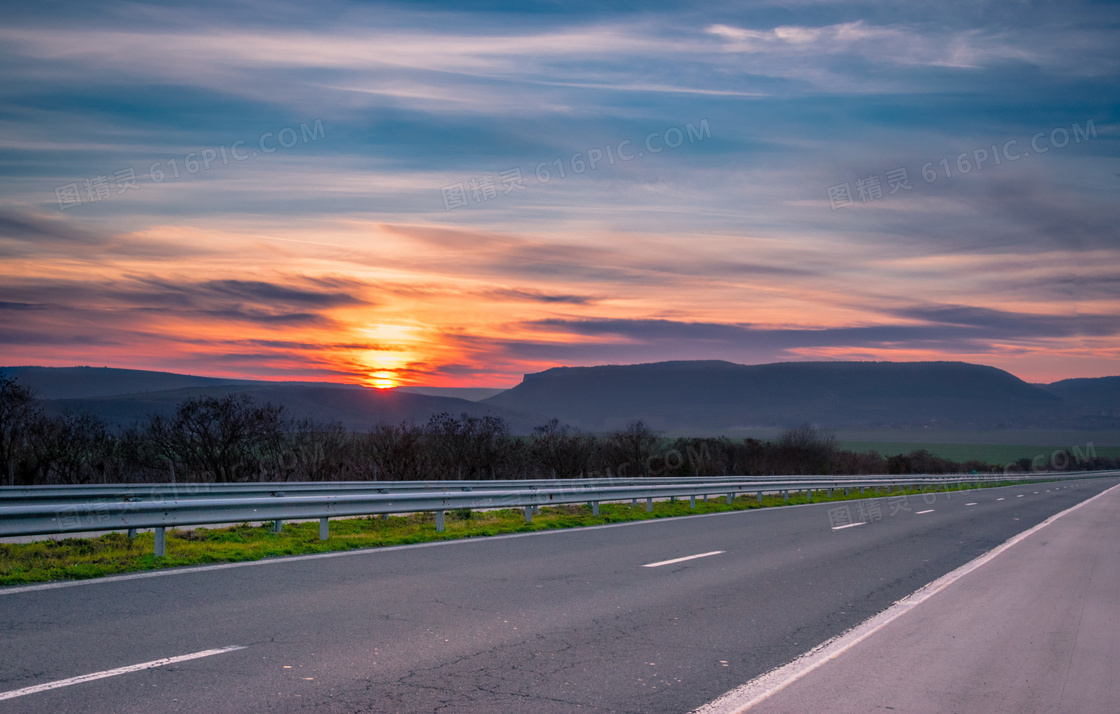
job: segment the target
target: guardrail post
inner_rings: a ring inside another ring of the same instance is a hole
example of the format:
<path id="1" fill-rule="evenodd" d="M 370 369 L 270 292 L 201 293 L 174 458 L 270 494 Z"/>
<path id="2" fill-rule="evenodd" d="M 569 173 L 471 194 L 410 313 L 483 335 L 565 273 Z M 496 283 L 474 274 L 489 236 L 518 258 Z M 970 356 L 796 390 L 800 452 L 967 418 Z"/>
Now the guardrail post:
<path id="1" fill-rule="evenodd" d="M 694 495 L 690 496 L 690 509 L 695 509 L 696 507 L 696 497 L 697 496 Z"/>
<path id="2" fill-rule="evenodd" d="M 524 509 L 524 519 L 526 523 L 531 523 L 533 514 L 533 506 L 525 506 Z"/>
<path id="3" fill-rule="evenodd" d="M 166 554 L 166 531 L 165 527 L 156 527 L 154 530 L 154 555 L 157 557 L 164 557 Z"/>
<path id="4" fill-rule="evenodd" d="M 436 529 L 437 532 L 444 532 L 445 528 L 445 524 L 444 511 L 440 510 L 435 511 Z"/>
<path id="5" fill-rule="evenodd" d="M 137 528 L 129 528 L 127 531 L 127 536 L 130 541 L 135 539 L 137 536 Z"/>
<path id="6" fill-rule="evenodd" d="M 590 504 L 592 507 L 592 515 L 596 516 L 600 515 L 599 505 L 599 501 L 595 501 Z"/>
<path id="7" fill-rule="evenodd" d="M 763 493 L 760 489 L 756 494 L 757 496 L 757 500 L 761 505 L 763 498 Z"/>
<path id="8" fill-rule="evenodd" d="M 329 536 L 329 519 L 325 517 L 321 517 L 319 521 L 319 540 L 328 540 Z"/>
<path id="9" fill-rule="evenodd" d="M 832 497 L 832 488 L 828 488 L 827 491 L 827 497 L 830 498 Z"/>
<path id="10" fill-rule="evenodd" d="M 653 498 L 651 497 L 647 497 L 646 502 L 646 511 L 650 513 L 653 509 Z"/>
<path id="11" fill-rule="evenodd" d="M 807 498 L 807 502 L 810 503 L 812 502 L 812 498 L 813 492 L 812 488 L 807 488 L 809 489 L 806 489 Z"/>
<path id="12" fill-rule="evenodd" d="M 278 519 L 273 522 L 272 530 L 273 532 L 278 534 L 281 533 L 282 529 L 283 521 Z"/>
<path id="13" fill-rule="evenodd" d="M 785 501 L 789 502 L 789 494 L 788 490 L 782 490 L 782 495 Z"/>
<path id="14" fill-rule="evenodd" d="M 638 505 L 638 499 L 633 497 L 631 505 L 632 508 L 636 508 Z"/>
<path id="15" fill-rule="evenodd" d="M 728 492 L 726 495 L 726 501 L 727 505 L 732 505 L 734 498 L 735 494 L 732 492 Z"/>

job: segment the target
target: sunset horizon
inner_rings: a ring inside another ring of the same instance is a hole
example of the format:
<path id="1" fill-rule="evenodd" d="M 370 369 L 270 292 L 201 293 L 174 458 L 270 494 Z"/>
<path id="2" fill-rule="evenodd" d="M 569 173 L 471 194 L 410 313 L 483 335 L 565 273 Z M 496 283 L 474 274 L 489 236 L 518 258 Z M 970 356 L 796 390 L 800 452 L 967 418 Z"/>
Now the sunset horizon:
<path id="1" fill-rule="evenodd" d="M 644 366 L 674 362 L 724 362 L 738 366 L 756 367 L 780 364 L 876 363 L 903 364 L 927 364 L 933 362 L 947 362 L 1002 369 L 993 365 L 955 360 L 874 360 L 806 359 L 756 363 L 743 363 L 730 360 L 669 360 L 627 363 L 607 363 L 578 365 L 556 364 L 519 375 L 512 381 L 501 383 L 469 384 L 453 383 L 400 383 L 390 382 L 396 378 L 390 371 L 371 372 L 368 379 L 356 379 L 348 381 L 341 379 L 319 379 L 295 377 L 283 379 L 237 374 L 213 372 L 179 372 L 158 368 L 97 364 L 18 364 L 0 365 L 0 374 L 6 370 L 33 368 L 56 369 L 96 369 L 129 370 L 175 374 L 186 376 L 216 379 L 271 382 L 282 383 L 304 383 L 330 385 L 359 386 L 378 390 L 415 387 L 450 389 L 510 389 L 522 383 L 525 376 L 536 374 L 555 368 L 630 367 Z M 1036 380 L 1027 379 L 1008 370 L 1002 370 L 1029 384 L 1048 384 L 1073 379 L 1116 377 L 1120 374 L 1093 375 L 1088 377 L 1060 376 L 1054 379 Z"/>
<path id="2" fill-rule="evenodd" d="M 1108 99 L 1120 73 L 1107 28 L 1117 10 L 1082 7 L 1020 15 L 997 7 L 963 14 L 917 5 L 886 9 L 844 3 L 825 6 L 661 6 L 639 13 L 596 6 L 459 8 L 342 2 L 315 9 L 283 3 L 269 17 L 237 5 L 221 23 L 200 9 L 108 5 L 63 18 L 30 7 L 14 12 L 3 30 L 0 219 L 0 363 L 93 364 L 241 378 L 334 381 L 389 386 L 505 386 L 549 367 L 716 358 L 742 364 L 813 360 L 958 361 L 999 367 L 1031 383 L 1120 373 L 1120 185 L 1116 102 Z"/>
<path id="3" fill-rule="evenodd" d="M 483 0 L 270 0 L 6 3 L 0 31 L 0 592 L 12 605 L 0 621 L 0 697 L 35 711 L 547 712 L 938 711 L 1106 711 L 1120 702 L 1115 666 L 1120 480 L 1120 3 L 813 0 Z"/>

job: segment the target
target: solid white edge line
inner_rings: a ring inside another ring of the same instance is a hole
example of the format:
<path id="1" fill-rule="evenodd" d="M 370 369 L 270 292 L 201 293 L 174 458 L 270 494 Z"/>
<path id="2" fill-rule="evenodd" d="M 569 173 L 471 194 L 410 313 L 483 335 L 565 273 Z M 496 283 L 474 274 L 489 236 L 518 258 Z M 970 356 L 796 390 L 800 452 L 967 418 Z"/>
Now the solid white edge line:
<path id="1" fill-rule="evenodd" d="M 710 552 L 682 557 L 653 563 L 645 564 L 641 567 L 652 568 L 682 562 L 695 559 L 702 558 L 724 553 L 726 551 L 720 550 Z"/>
<path id="2" fill-rule="evenodd" d="M 836 658 L 909 611 L 969 573 L 985 564 L 1011 547 L 1057 520 L 1120 487 L 1117 485 L 1050 517 L 1031 528 L 1022 532 L 989 551 L 921 588 L 883 611 L 845 632 L 824 642 L 787 664 L 770 671 L 694 710 L 692 714 L 741 714 L 829 661 Z"/>
<path id="3" fill-rule="evenodd" d="M 832 527 L 832 530 L 838 530 L 858 526 L 864 525 L 866 522 L 860 522 L 834 527 Z"/>
<path id="4" fill-rule="evenodd" d="M 93 673 L 0 693 L 0 700 L 5 700 L 27 695 L 110 677 L 195 659 L 211 656 L 246 648 L 243 646 L 230 646 L 222 648 L 208 650 L 156 660 L 144 663 Z"/>

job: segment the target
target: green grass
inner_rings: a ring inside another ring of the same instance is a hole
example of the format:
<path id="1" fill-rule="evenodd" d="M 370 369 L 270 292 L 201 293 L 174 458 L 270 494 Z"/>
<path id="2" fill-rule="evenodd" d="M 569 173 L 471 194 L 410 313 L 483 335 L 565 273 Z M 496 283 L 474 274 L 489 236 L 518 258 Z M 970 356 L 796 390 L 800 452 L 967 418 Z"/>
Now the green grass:
<path id="1" fill-rule="evenodd" d="M 958 462 L 976 460 L 995 465 L 1002 465 L 1020 458 L 1034 458 L 1041 455 L 1048 460 L 1053 452 L 1070 449 L 1070 447 L 1000 444 L 904 442 L 884 441 L 842 441 L 842 448 L 858 452 L 876 451 L 883 456 L 890 456 L 900 454 L 908 454 L 915 450 L 924 449 L 936 456 Z M 1098 456 L 1114 458 L 1120 458 L 1120 447 L 1104 446 L 1094 446 L 1093 452 Z M 1083 443 L 1080 447 L 1081 453 L 1086 453 L 1086 447 Z"/>
<path id="2" fill-rule="evenodd" d="M 153 534 L 143 532 L 133 541 L 121 533 L 109 533 L 96 538 L 48 540 L 22 544 L 0 544 L 0 586 L 69 579 L 86 579 L 121 573 L 182 566 L 258 560 L 269 557 L 317 553 L 526 532 L 788 505 L 780 496 L 765 496 L 760 504 L 754 495 L 743 495 L 729 505 L 723 495 L 708 502 L 698 497 L 696 510 L 690 508 L 688 499 L 655 502 L 653 512 L 646 512 L 644 499 L 635 508 L 627 504 L 602 503 L 598 517 L 584 504 L 541 508 L 530 523 L 525 523 L 522 510 L 472 511 L 465 510 L 447 512 L 444 533 L 436 532 L 434 513 L 421 513 L 400 516 L 334 519 L 330 523 L 330 537 L 326 542 L 318 540 L 318 522 L 284 524 L 281 534 L 272 532 L 271 525 L 255 526 L 244 524 L 218 529 L 167 530 L 166 557 L 153 556 Z M 814 492 L 813 502 L 853 500 L 888 495 L 885 491 L 862 493 L 855 488 L 847 498 L 839 489 L 829 499 L 824 492 Z M 790 493 L 789 505 L 808 502 L 805 492 Z M 889 493 L 893 495 L 921 493 L 917 488 Z"/>

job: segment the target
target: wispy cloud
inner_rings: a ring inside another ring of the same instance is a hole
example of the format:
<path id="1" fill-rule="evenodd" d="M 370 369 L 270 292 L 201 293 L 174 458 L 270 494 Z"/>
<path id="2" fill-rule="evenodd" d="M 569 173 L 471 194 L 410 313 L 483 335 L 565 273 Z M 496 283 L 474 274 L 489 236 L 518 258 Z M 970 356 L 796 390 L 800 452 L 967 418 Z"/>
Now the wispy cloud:
<path id="1" fill-rule="evenodd" d="M 965 3 L 857 3 L 657 4 L 636 12 L 601 5 L 497 6 L 475 11 L 449 5 L 332 2 L 212 4 L 187 7 L 107 2 L 64 16 L 31 5 L 10 10 L 0 41 L 0 362 L 108 363 L 228 374 L 361 379 L 382 371 L 410 381 L 507 384 L 525 372 L 558 364 L 678 359 L 943 358 L 984 360 L 1038 378 L 1106 373 L 1118 355 L 1120 182 L 1115 159 L 1118 7 L 1087 2 L 1031 8 Z M 826 189 L 872 179 L 884 190 L 833 211 Z M 1030 140 L 1094 120 L 1094 136 L 1038 152 Z M 318 121 L 323 135 L 274 152 L 278 131 Z M 975 166 L 977 153 L 1015 139 L 1023 158 Z M 135 188 L 96 192 L 119 172 L 135 172 Z M 905 167 L 910 187 L 888 194 L 887 172 Z M 466 199 L 452 210 L 443 190 L 457 185 Z M 67 185 L 82 201 L 63 206 L 58 190 Z M 702 122 L 711 132 L 700 142 L 685 130 Z M 245 160 L 221 160 L 238 141 Z M 219 156 L 203 170 L 196 163 L 207 149 Z"/>

